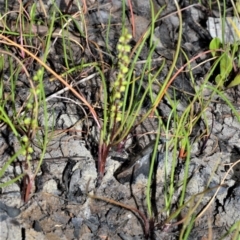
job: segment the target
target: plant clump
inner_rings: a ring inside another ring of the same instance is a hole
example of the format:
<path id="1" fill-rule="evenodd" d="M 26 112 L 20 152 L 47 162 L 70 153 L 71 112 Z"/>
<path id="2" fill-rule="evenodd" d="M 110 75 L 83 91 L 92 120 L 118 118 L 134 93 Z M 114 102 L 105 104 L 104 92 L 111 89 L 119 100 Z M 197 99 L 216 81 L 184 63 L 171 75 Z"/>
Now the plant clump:
<path id="1" fill-rule="evenodd" d="M 110 93 L 109 102 L 110 110 L 104 117 L 104 125 L 101 130 L 101 138 L 99 148 L 99 155 L 98 166 L 99 180 L 100 182 L 104 174 L 106 160 L 110 148 L 113 144 L 116 137 L 115 133 L 121 122 L 123 116 L 123 112 L 121 112 L 124 103 L 122 99 L 126 93 L 126 86 L 130 83 L 126 80 L 129 69 L 129 65 L 130 61 L 129 53 L 131 49 L 129 42 L 132 37 L 125 28 L 124 28 L 121 36 L 117 45 L 118 55 L 118 73 L 114 82 Z M 108 126 L 107 128 L 106 122 L 108 122 Z"/>

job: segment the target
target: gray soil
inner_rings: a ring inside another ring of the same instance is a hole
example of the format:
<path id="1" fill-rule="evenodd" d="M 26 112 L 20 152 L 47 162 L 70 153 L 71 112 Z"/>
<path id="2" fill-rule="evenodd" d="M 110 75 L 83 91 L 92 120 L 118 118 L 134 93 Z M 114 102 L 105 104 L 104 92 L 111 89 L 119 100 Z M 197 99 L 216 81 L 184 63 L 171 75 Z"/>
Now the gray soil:
<path id="1" fill-rule="evenodd" d="M 63 87 L 57 80 L 49 81 L 52 76 L 45 74 L 45 88 L 47 96 L 47 106 L 49 114 L 48 124 L 51 131 L 51 136 L 41 169 L 35 180 L 35 189 L 27 203 L 22 200 L 22 182 L 17 182 L 0 190 L 0 240 L 25 239 L 30 240 L 37 239 L 62 240 L 79 239 L 83 240 L 96 239 L 132 240 L 147 239 L 179 239 L 183 220 L 192 209 L 197 217 L 188 239 L 220 239 L 234 223 L 240 220 L 240 186 L 239 163 L 232 168 L 230 167 L 240 159 L 240 124 L 226 103 L 217 94 L 205 111 L 205 115 L 194 128 L 191 137 L 191 155 L 185 201 L 190 200 L 177 219 L 167 221 L 169 215 L 165 210 L 164 193 L 168 183 L 171 168 L 175 167 L 174 179 L 176 188 L 173 197 L 171 213 L 176 211 L 181 193 L 181 183 L 184 176 L 184 160 L 175 158 L 169 148 L 166 155 L 167 138 L 161 137 L 156 163 L 152 200 L 155 220 L 150 220 L 150 231 L 146 232 L 146 221 L 135 211 L 131 211 L 110 201 L 93 199 L 85 193 L 104 197 L 137 209 L 147 216 L 146 189 L 149 165 L 156 135 L 144 134 L 157 129 L 157 123 L 150 119 L 139 125 L 120 151 L 111 150 L 106 165 L 106 171 L 100 186 L 96 188 L 97 180 L 97 159 L 98 131 L 90 112 L 68 91 L 58 93 Z M 115 49 L 121 30 L 121 1 L 115 0 L 87 0 L 88 11 L 85 17 L 88 35 L 87 41 L 74 33 L 74 27 L 69 29 L 71 39 L 78 39 L 80 45 L 70 41 L 66 50 L 71 57 L 72 66 L 79 64 L 83 60 L 87 62 L 100 61 L 102 55 L 106 63 L 111 64 L 117 53 Z M 197 1 L 181 1 L 181 8 L 191 6 L 182 12 L 183 26 L 182 47 L 187 54 L 189 59 L 208 48 L 211 37 L 206 27 L 208 16 L 217 17 L 217 6 L 213 5 L 211 12 L 208 5 L 197 5 Z M 158 81 L 163 81 L 167 74 L 175 51 L 179 24 L 174 1 L 167 1 L 168 3 L 161 16 L 167 16 L 157 23 L 154 34 L 157 47 L 154 53 L 156 67 L 160 65 L 164 57 L 167 62 Z M 101 78 L 90 68 L 88 72 L 78 72 L 68 80 L 78 84 L 74 87 L 93 105 L 100 106 Z M 151 21 L 149 1 L 131 0 L 136 24 L 136 34 L 131 43 L 134 46 Z M 10 130 L 0 122 L 0 167 L 20 148 L 18 141 Z M 194 92 L 188 73 L 177 76 L 172 89 L 178 89 L 176 93 L 179 100 L 178 111 L 181 115 Z M 62 39 L 53 36 L 48 63 L 54 71 L 61 73 L 65 69 L 63 55 Z M 18 100 L 15 104 L 19 108 L 26 98 L 29 91 L 27 77 L 23 74 L 18 78 L 16 93 Z M 48 15 L 54 7 L 50 1 L 22 1 L 28 13 L 33 2 L 37 2 L 37 11 L 39 19 L 44 19 L 43 6 Z M 9 167 L 0 182 L 6 182 L 21 172 L 24 159 L 20 159 Z M 78 1 L 56 0 L 56 4 L 61 10 L 73 15 L 78 11 Z M 206 73 L 211 67 L 210 61 L 193 70 L 195 82 L 200 86 Z M 224 92 L 231 103 L 239 110 L 239 86 Z M 167 119 L 171 110 L 166 99 L 157 107 L 163 119 Z M 33 139 L 34 154 L 33 167 L 36 167 L 41 151 L 38 139 Z M 3 74 L 4 90 L 9 93 L 8 82 L 9 74 L 7 60 Z M 105 40 L 110 13 L 112 25 L 109 30 L 109 45 L 107 50 Z M 18 10 L 18 1 L 8 1 L 8 10 Z M 146 43 L 139 60 L 146 60 L 149 49 Z M 164 4 L 163 0 L 153 1 L 156 12 Z M 35 73 L 38 68 L 36 63 L 27 66 L 30 73 Z M 193 62 L 193 66 L 211 57 L 204 54 L 201 59 Z M 0 0 L 0 12 L 5 13 L 5 1 Z M 17 17 L 18 11 L 9 15 L 9 23 Z M 207 128 L 211 130 L 205 138 L 198 138 Z M 39 125 L 44 126 L 44 116 L 40 111 Z M 44 36 L 44 25 L 37 30 L 40 37 Z M 211 91 L 206 89 L 204 93 L 205 100 L 210 97 Z M 180 56 L 176 67 L 184 65 Z M 136 67 L 136 72 L 141 71 L 142 66 L 140 62 Z M 6 105 L 7 110 L 11 116 L 11 105 Z M 128 17 L 130 13 L 128 3 L 126 9 Z M 129 21 L 127 25 L 131 32 L 131 25 Z M 155 94 L 160 89 L 156 85 Z M 204 126 L 206 116 L 208 126 Z M 168 160 L 166 172 L 164 168 Z M 223 239 L 231 239 L 231 235 Z M 0 49 L 5 47 L 0 43 Z M 20 54 L 13 49 L 14 54 Z M 39 136 L 45 133 L 40 131 Z M 89 75 L 89 79 L 84 80 Z"/>

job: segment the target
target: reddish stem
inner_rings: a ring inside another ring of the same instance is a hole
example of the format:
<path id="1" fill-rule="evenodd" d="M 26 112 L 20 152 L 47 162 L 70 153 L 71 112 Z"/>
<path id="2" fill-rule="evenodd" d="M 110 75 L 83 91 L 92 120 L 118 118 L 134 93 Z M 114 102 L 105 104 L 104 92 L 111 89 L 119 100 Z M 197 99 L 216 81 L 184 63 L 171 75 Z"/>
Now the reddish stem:
<path id="1" fill-rule="evenodd" d="M 106 143 L 102 143 L 99 145 L 98 158 L 98 184 L 99 186 L 101 182 L 104 175 L 106 160 L 109 152 L 110 146 L 111 145 L 106 145 Z"/>

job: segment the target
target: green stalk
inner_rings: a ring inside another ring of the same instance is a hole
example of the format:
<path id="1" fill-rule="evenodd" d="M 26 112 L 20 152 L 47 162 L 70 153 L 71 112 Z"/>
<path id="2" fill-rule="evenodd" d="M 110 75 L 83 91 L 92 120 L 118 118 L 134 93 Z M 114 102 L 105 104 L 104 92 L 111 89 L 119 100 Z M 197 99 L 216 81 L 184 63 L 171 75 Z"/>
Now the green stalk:
<path id="1" fill-rule="evenodd" d="M 21 149 L 18 151 L 8 160 L 7 161 L 0 170 L 0 178 L 3 177 L 7 169 L 13 161 L 15 161 L 22 153 L 23 149 Z M 4 183 L 0 183 L 0 188 L 6 187 L 6 186 L 10 185 L 23 177 L 24 174 L 21 174 L 15 178 L 8 181 Z"/>
<path id="2" fill-rule="evenodd" d="M 175 68 L 178 58 L 181 46 L 182 32 L 182 25 L 183 27 L 182 16 L 181 11 L 178 4 L 176 0 L 174 0 L 178 11 L 179 19 L 179 29 L 178 40 L 176 49 L 174 57 L 170 68 L 166 77 L 163 85 L 157 96 L 155 101 L 152 107 L 148 112 L 148 115 L 156 109 L 162 99 L 164 95 L 164 94 L 171 83 L 169 81 Z M 146 119 L 142 119 L 143 122 Z"/>
<path id="3" fill-rule="evenodd" d="M 40 90 L 40 94 L 39 99 L 43 105 L 44 117 L 44 132 L 42 148 L 42 153 L 39 160 L 37 167 L 35 171 L 35 176 L 38 172 L 42 164 L 45 153 L 47 151 L 48 137 L 48 121 L 47 104 L 45 100 L 45 94 L 43 78 L 44 72 L 42 67 L 42 69 L 41 74 L 38 76 L 39 84 L 38 86 Z M 54 24 L 56 11 L 53 11 L 51 24 L 50 25 L 47 39 L 46 44 L 46 51 L 44 52 L 43 59 L 43 63 L 46 63 L 48 55 L 51 45 L 51 36 L 54 30 Z M 37 119 L 38 116 L 37 115 L 35 119 Z"/>
<path id="4" fill-rule="evenodd" d="M 153 152 L 151 159 L 151 163 L 150 166 L 148 179 L 147 184 L 146 197 L 147 201 L 148 215 L 151 219 L 152 217 L 152 211 L 151 194 L 151 188 L 153 175 L 154 171 L 154 167 L 157 167 L 155 163 L 156 163 L 157 157 L 158 147 L 160 135 L 161 124 L 161 120 L 156 110 L 156 113 L 159 119 L 158 123 L 158 127 L 156 139 Z"/>
<path id="5" fill-rule="evenodd" d="M 177 105 L 175 105 L 169 115 L 168 120 L 166 126 L 166 140 L 167 138 L 165 154 L 164 169 L 165 174 L 164 175 L 165 179 L 164 184 L 165 182 L 165 189 L 164 193 L 165 203 L 166 209 L 168 212 L 169 213 L 171 202 L 171 197 L 172 193 L 169 191 L 168 190 L 168 156 L 171 143 L 171 141 L 169 141 L 170 137 L 169 138 L 168 134 L 170 130 L 170 125 L 173 113 L 174 115 L 177 113 L 175 113 Z M 169 192 L 171 193 L 168 193 Z"/>

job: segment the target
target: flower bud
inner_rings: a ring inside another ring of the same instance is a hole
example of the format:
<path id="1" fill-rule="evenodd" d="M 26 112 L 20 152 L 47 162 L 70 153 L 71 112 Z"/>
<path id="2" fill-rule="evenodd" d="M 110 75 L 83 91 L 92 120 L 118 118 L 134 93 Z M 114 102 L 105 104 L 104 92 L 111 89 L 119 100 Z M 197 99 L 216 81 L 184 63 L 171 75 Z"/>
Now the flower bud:
<path id="1" fill-rule="evenodd" d="M 31 119 L 29 118 L 25 118 L 24 120 L 24 124 L 29 125 L 31 123 Z"/>
<path id="2" fill-rule="evenodd" d="M 116 99 L 120 99 L 121 97 L 121 96 L 120 92 L 116 92 L 114 96 L 115 96 Z"/>

